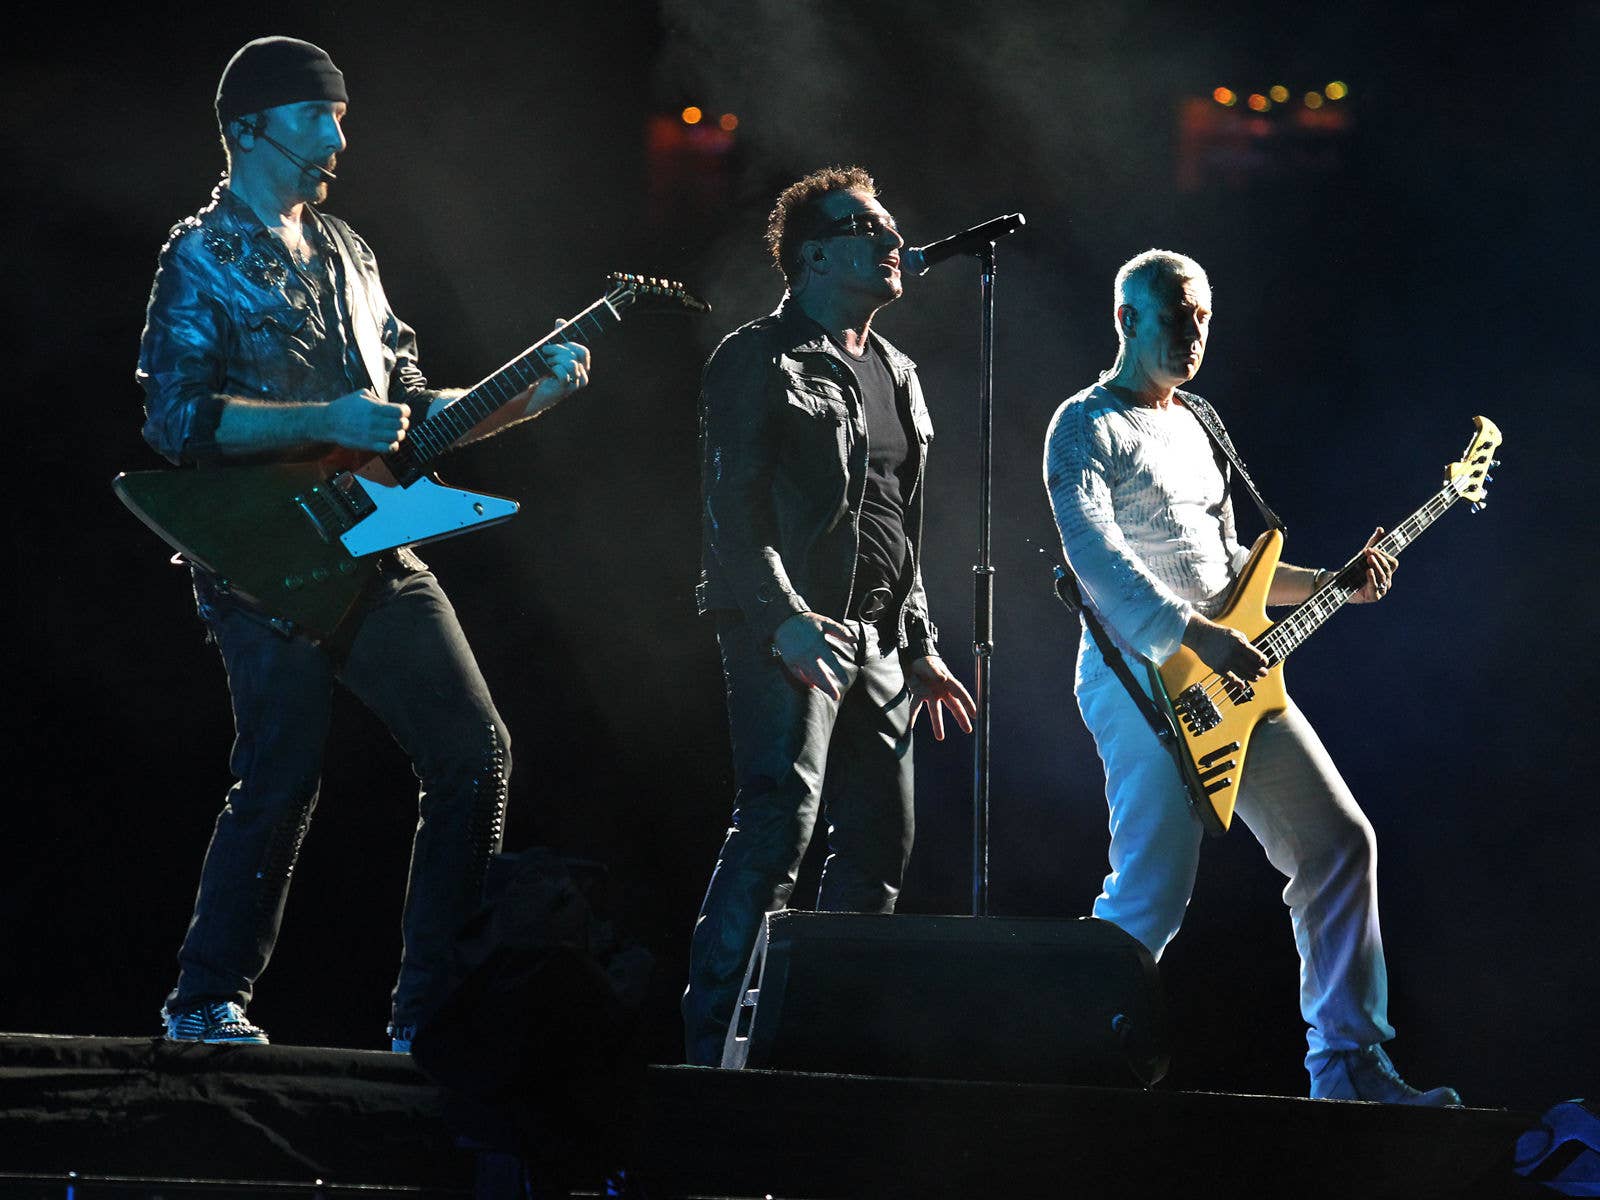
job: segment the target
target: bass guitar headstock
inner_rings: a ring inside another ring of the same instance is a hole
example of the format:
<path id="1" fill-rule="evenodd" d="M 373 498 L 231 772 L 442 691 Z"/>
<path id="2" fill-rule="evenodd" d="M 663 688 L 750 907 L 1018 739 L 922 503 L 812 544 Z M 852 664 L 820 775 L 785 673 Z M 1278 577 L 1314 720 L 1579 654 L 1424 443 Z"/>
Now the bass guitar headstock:
<path id="1" fill-rule="evenodd" d="M 685 311 L 709 314 L 711 306 L 688 290 L 682 282 L 661 278 L 648 277 L 627 273 L 613 272 L 607 275 L 609 291 L 605 301 L 616 311 L 637 304 L 656 311 Z"/>
<path id="2" fill-rule="evenodd" d="M 1484 416 L 1475 416 L 1474 423 L 1476 428 L 1473 438 L 1459 461 L 1449 464 L 1446 469 L 1446 485 L 1454 488 L 1461 497 L 1472 503 L 1474 511 L 1486 505 L 1486 490 L 1493 477 L 1489 473 L 1490 469 L 1500 464 L 1495 455 L 1502 441 L 1501 432 L 1493 422 Z"/>

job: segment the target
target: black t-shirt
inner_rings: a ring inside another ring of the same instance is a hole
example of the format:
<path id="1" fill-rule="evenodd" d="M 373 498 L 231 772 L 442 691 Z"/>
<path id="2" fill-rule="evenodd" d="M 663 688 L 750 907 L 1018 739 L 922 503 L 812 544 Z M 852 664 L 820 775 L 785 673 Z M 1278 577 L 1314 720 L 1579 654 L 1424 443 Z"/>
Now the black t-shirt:
<path id="1" fill-rule="evenodd" d="M 911 472 L 910 435 L 906 415 L 900 411 L 892 376 L 880 350 L 872 345 L 861 359 L 845 352 L 845 358 L 854 373 L 861 392 L 868 435 L 868 463 L 860 520 L 860 537 L 854 590 L 855 603 L 874 589 L 885 588 L 895 597 L 903 596 L 911 562 L 905 523 L 906 504 L 916 480 Z"/>

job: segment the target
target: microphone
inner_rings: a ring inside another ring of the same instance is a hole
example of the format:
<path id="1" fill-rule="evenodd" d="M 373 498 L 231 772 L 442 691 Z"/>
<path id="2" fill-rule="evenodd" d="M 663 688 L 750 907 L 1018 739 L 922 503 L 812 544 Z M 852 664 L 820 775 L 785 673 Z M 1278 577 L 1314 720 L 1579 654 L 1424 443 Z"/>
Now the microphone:
<path id="1" fill-rule="evenodd" d="M 902 272 L 921 276 L 938 263 L 959 254 L 980 253 L 985 246 L 1025 225 L 1025 216 L 1019 212 L 991 219 L 964 231 L 920 247 L 901 249 L 900 256 Z"/>
<path id="2" fill-rule="evenodd" d="M 261 138 L 281 153 L 305 173 L 317 176 L 327 181 L 336 181 L 337 177 L 333 172 L 300 156 L 266 133 L 258 129 L 253 129 L 254 136 Z"/>

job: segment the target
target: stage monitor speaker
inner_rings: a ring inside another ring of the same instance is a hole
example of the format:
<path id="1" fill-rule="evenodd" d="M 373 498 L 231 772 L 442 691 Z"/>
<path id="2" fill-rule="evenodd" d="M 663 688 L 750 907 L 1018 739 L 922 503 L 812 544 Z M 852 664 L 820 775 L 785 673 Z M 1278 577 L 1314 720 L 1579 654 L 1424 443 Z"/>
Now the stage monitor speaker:
<path id="1" fill-rule="evenodd" d="M 767 915 L 744 978 L 742 998 L 725 1043 L 722 1066 L 907 1077 L 1110 1086 L 1149 1085 L 1164 1076 L 1169 1060 L 1167 1019 L 1155 962 L 1145 947 L 1118 927 L 1094 918 L 1059 920 L 778 911 Z"/>

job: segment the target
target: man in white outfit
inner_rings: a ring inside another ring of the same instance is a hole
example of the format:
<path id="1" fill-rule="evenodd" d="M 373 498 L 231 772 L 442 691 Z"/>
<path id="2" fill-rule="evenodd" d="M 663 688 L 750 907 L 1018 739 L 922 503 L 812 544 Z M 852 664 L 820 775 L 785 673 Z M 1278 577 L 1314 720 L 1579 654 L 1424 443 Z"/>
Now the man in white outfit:
<path id="1" fill-rule="evenodd" d="M 1267 660 L 1241 633 L 1214 621 L 1248 555 L 1236 538 L 1226 470 L 1192 408 L 1203 402 L 1178 389 L 1196 375 L 1206 346 L 1213 299 L 1204 269 L 1186 256 L 1152 249 L 1125 263 L 1115 281 L 1115 319 L 1120 345 L 1116 361 L 1097 383 L 1063 402 L 1048 427 L 1044 472 L 1063 546 L 1088 603 L 1142 678 L 1134 654 L 1159 664 L 1185 645 L 1213 669 L 1242 683 L 1265 675 Z M 1374 833 L 1311 726 L 1291 700 L 1286 712 L 1256 727 L 1235 810 L 1288 882 L 1284 892 L 1301 961 L 1301 1010 L 1309 1028 L 1307 1062 L 1312 1097 L 1436 1105 L 1460 1104 L 1453 1088 L 1413 1089 L 1400 1078 L 1381 1045 L 1395 1035 L 1387 1020 L 1387 979 L 1377 909 Z M 1106 770 L 1111 838 L 1109 872 L 1092 911 L 1138 938 L 1158 958 L 1180 926 L 1194 883 L 1202 832 L 1175 766 L 1086 630 L 1078 655 L 1076 694 Z M 1330 576 L 1327 572 L 1281 564 L 1271 582 L 1268 604 L 1299 604 Z M 1353 602 L 1375 603 L 1391 586 L 1396 560 L 1375 546 L 1380 529 L 1366 546 L 1367 581 Z"/>

